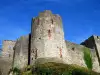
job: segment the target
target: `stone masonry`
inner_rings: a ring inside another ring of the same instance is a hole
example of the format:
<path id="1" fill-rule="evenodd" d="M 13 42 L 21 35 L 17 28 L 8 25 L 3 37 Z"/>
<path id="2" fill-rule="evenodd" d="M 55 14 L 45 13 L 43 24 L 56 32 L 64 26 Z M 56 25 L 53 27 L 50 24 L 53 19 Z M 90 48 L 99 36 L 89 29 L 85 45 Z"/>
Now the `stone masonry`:
<path id="1" fill-rule="evenodd" d="M 66 51 L 68 51 L 65 45 L 64 39 L 64 35 L 62 27 L 62 23 L 61 18 L 59 15 L 55 15 L 50 12 L 52 11 L 44 11 L 46 12 L 41 12 L 38 17 L 37 17 L 33 19 L 32 20 L 31 41 L 31 59 L 30 59 L 32 64 L 34 63 L 35 59 L 38 60 L 37 62 L 39 61 L 40 62 L 44 61 L 43 60 L 42 58 L 49 59 L 52 59 L 53 58 L 52 62 L 53 61 L 60 61 L 58 62 L 63 61 L 69 63 L 70 58 L 68 52 Z M 39 60 L 40 59 L 40 61 Z M 41 60 L 42 59 L 42 61 Z"/>
<path id="2" fill-rule="evenodd" d="M 15 45 L 16 41 L 8 40 L 4 40 L 3 42 L 2 53 L 2 57 L 5 57 L 7 59 L 11 59 L 12 61 L 13 56 L 13 52 L 14 52 L 13 48 Z"/>
<path id="3" fill-rule="evenodd" d="M 88 38 L 88 39 L 81 43 L 81 45 L 83 45 L 89 48 L 91 48 L 92 57 L 93 61 L 93 70 L 100 72 L 100 37 L 98 36 L 92 35 L 92 36 Z"/>
<path id="4" fill-rule="evenodd" d="M 15 45 L 16 41 L 9 40 L 5 40 L 3 41 L 2 54 L 0 58 L 0 71 L 3 73 L 1 74 L 0 75 L 8 75 L 9 70 L 12 68 L 13 58 L 13 52 L 14 52 L 13 48 Z"/>
<path id="5" fill-rule="evenodd" d="M 14 57 L 13 62 L 13 67 L 16 67 L 22 69 L 28 65 L 28 51 L 29 39 L 29 35 L 25 36 L 22 36 L 17 40 L 15 45 L 14 48 L 14 56 L 13 59 Z"/>

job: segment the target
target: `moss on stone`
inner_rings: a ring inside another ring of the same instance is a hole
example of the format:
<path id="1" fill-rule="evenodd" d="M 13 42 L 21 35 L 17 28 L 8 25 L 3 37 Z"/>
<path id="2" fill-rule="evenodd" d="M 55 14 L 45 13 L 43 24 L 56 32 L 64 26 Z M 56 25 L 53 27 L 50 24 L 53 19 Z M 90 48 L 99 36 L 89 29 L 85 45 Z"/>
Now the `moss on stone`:
<path id="1" fill-rule="evenodd" d="M 100 75 L 100 74 L 93 71 L 87 68 L 83 67 L 73 64 L 68 65 L 68 64 L 57 63 L 51 62 L 47 62 L 49 63 L 39 64 L 36 66 L 35 65 L 35 69 L 33 65 L 32 67 L 30 66 L 26 67 L 29 68 L 24 71 L 20 73 L 22 74 L 19 75 Z M 32 69 L 29 69 L 30 68 Z"/>
<path id="2" fill-rule="evenodd" d="M 91 53 L 89 48 L 84 47 L 83 51 L 84 53 L 84 58 L 85 64 L 86 64 L 88 68 L 92 70 L 93 65 L 92 60 Z"/>
<path id="3" fill-rule="evenodd" d="M 33 75 L 31 70 L 29 71 L 24 72 L 20 75 Z"/>
<path id="4" fill-rule="evenodd" d="M 56 63 L 50 62 L 52 63 L 48 63 L 37 65 L 36 72 L 37 70 L 37 75 L 100 75 L 100 74 L 97 73 L 92 71 L 92 70 L 87 69 L 87 68 L 76 65 L 73 64 L 72 66 L 72 64 L 68 65 L 69 64 Z"/>

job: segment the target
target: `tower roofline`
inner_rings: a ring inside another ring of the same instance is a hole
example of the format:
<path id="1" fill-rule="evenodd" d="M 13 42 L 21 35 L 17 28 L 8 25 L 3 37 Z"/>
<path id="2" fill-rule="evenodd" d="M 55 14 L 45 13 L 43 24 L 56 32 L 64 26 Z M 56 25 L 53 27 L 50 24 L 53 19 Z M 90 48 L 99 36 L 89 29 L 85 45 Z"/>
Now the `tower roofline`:
<path id="1" fill-rule="evenodd" d="M 2 40 L 4 41 L 8 41 L 17 42 L 15 40 Z"/>

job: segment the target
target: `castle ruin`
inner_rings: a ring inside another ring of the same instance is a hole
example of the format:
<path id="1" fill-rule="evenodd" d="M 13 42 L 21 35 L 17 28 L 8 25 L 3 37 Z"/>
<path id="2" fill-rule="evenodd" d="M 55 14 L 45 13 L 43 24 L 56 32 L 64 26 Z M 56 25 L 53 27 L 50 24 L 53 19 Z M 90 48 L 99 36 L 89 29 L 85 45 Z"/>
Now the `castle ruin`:
<path id="1" fill-rule="evenodd" d="M 9 61 L 11 65 L 10 64 L 10 68 L 8 68 L 7 67 L 7 71 L 11 68 L 18 67 L 16 68 L 22 69 L 28 65 L 34 65 L 39 63 L 52 62 L 58 62 L 68 64 L 75 64 L 83 67 L 87 67 L 87 66 L 84 60 L 84 47 L 88 48 L 90 51 L 92 59 L 93 66 L 92 70 L 97 71 L 95 72 L 100 72 L 100 37 L 98 36 L 93 35 L 88 39 L 83 42 L 79 45 L 79 44 L 72 43 L 68 41 L 64 40 L 64 34 L 63 30 L 61 17 L 58 15 L 52 14 L 52 12 L 48 10 L 45 11 L 40 13 L 38 17 L 32 18 L 31 32 L 30 34 L 25 36 L 21 36 L 20 38 L 15 41 L 9 41 L 11 40 L 6 41 L 6 39 L 3 43 L 3 49 L 1 58 L 0 63 L 1 65 L 1 61 L 4 62 L 2 61 L 8 60 L 7 62 Z M 4 69 L 2 69 L 3 66 L 1 68 L 3 71 Z M 9 66 L 8 63 L 7 66 Z M 2 74 L 5 75 L 7 74 Z"/>

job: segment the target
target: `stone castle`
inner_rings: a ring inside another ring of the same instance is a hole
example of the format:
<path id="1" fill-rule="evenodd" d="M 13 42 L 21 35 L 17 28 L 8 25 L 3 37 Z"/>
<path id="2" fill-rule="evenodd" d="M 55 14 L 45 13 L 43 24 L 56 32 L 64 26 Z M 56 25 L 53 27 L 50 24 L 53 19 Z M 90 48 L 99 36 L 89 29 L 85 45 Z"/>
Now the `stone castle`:
<path id="1" fill-rule="evenodd" d="M 89 38 L 80 44 L 71 43 L 71 42 L 64 40 L 64 34 L 62 25 L 62 21 L 60 16 L 56 14 L 52 14 L 52 12 L 48 10 L 45 11 L 38 14 L 40 15 L 38 17 L 32 18 L 31 28 L 31 32 L 30 34 L 26 36 L 22 36 L 18 39 L 16 41 L 8 40 L 4 40 L 3 43 L 2 52 L 2 56 L 0 58 L 0 71 L 2 71 L 3 75 L 7 75 L 8 71 L 12 68 L 16 67 L 20 69 L 23 69 L 25 66 L 30 65 L 34 65 L 39 63 L 52 62 L 56 62 L 68 64 L 75 64 L 83 67 L 87 67 L 87 66 L 84 60 L 84 50 L 83 48 L 85 47 L 89 49 L 91 54 L 93 66 L 92 70 L 97 71 L 95 72 L 100 72 L 100 37 L 98 36 L 93 35 Z"/>

